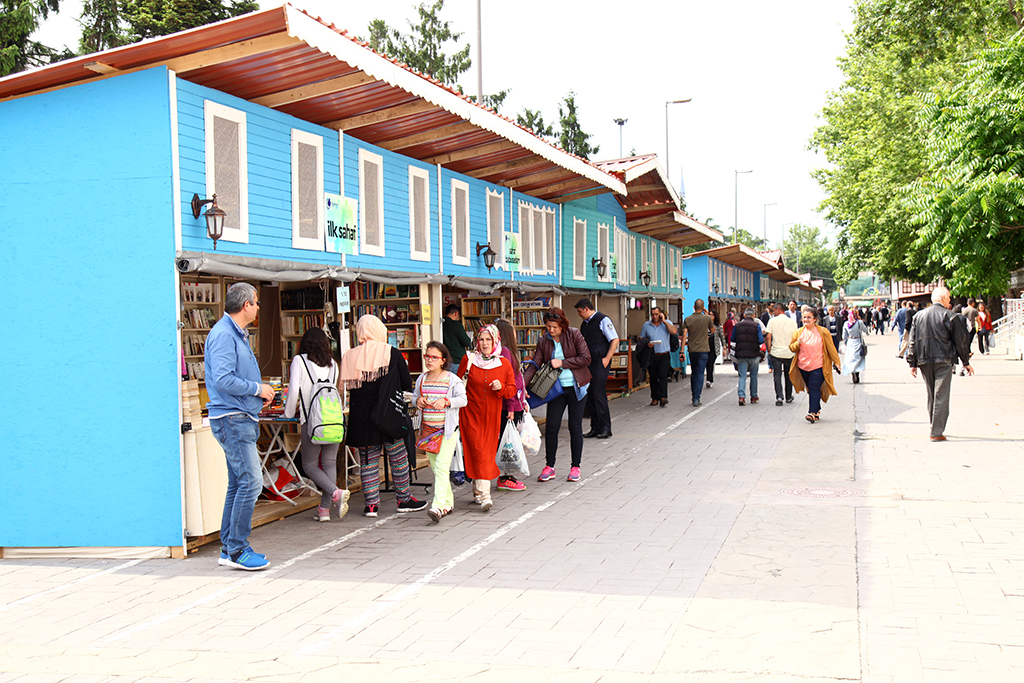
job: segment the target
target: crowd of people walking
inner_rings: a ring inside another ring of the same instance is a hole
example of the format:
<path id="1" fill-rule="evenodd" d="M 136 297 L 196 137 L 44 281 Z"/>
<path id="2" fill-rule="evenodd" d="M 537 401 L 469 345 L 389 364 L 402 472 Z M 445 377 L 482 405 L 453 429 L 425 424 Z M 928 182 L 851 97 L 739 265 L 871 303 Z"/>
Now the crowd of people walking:
<path id="1" fill-rule="evenodd" d="M 307 330 L 291 363 L 285 415 L 299 419 L 302 470 L 322 492 L 314 519 L 329 522 L 333 508 L 341 518 L 348 510 L 349 492 L 337 485 L 338 444 L 313 434 L 313 421 L 320 422 L 313 400 L 321 386 L 348 389 L 349 411 L 344 442 L 357 453 L 366 517 L 377 517 L 381 504 L 381 462 L 384 458 L 399 514 L 426 510 L 435 524 L 454 511 L 453 483 L 463 474 L 472 481 L 473 501 L 485 513 L 493 507 L 492 481 L 500 491 L 524 491 L 527 484 L 498 465 L 509 425 L 521 432 L 529 409 L 528 398 L 546 406 L 545 463 L 536 480 L 544 483 L 556 477 L 558 442 L 564 420 L 569 434 L 568 482 L 580 481 L 585 439 L 613 437 L 605 383 L 620 339 L 612 321 L 585 298 L 574 304 L 582 324 L 573 328 L 563 310 L 554 306 L 543 313 L 544 331 L 530 360 L 521 358 L 513 325 L 502 318 L 467 335 L 457 306 L 448 306 L 442 324 L 443 340 L 426 343 L 423 354 L 424 369 L 414 383 L 405 356 L 388 343 L 386 325 L 376 316 L 364 315 L 356 323 L 357 346 L 345 352 L 339 365 L 331 356 L 329 339 L 321 328 Z M 655 306 L 633 343 L 637 361 L 650 383 L 650 406 L 668 407 L 668 378 L 673 367 L 689 368 L 692 407 L 702 407 L 702 391 L 713 386 L 715 364 L 731 362 L 737 373 L 738 406 L 759 404 L 759 365 L 767 360 L 777 408 L 794 402 L 798 393 L 808 393 L 806 422 L 820 422 L 823 403 L 836 394 L 838 376 L 860 384 L 867 369 L 868 335 L 897 331 L 897 357 L 906 357 L 914 378 L 920 373 L 926 387 L 932 441 L 944 441 L 952 375 L 973 374 L 970 348 L 977 337 L 979 354 L 988 354 L 993 321 L 983 301 L 952 308 L 948 288 L 935 288 L 930 306 L 902 304 L 893 316 L 884 304 L 862 309 L 771 304 L 760 318 L 752 307 L 719 315 L 699 298 L 678 326 Z M 210 333 L 207 345 L 211 425 L 228 458 L 229 482 L 222 526 L 221 564 L 248 570 L 262 569 L 270 563 L 248 545 L 252 508 L 261 486 L 255 447 L 258 408 L 274 397 L 270 387 L 262 383 L 244 328 L 259 312 L 254 288 L 235 284 L 227 293 L 224 317 Z M 411 475 L 418 447 L 426 452 L 434 480 L 432 502 L 420 501 L 411 494 Z M 546 395 L 536 395 L 532 381 L 543 370 Z M 419 426 L 411 421 L 403 396 L 411 396 Z M 584 414 L 590 415 L 590 430 L 584 434 Z"/>

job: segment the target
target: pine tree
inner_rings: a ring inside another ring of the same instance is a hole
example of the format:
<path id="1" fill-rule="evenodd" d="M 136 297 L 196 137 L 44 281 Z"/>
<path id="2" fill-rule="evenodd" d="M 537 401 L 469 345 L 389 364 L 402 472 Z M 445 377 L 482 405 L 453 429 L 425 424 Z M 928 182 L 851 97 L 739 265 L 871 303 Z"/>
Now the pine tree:
<path id="1" fill-rule="evenodd" d="M 79 47 L 80 54 L 90 54 L 126 44 L 128 40 L 122 25 L 121 12 L 125 0 L 84 0 L 80 21 L 82 28 L 82 34 Z"/>
<path id="2" fill-rule="evenodd" d="M 165 35 L 205 25 L 258 10 L 258 4 L 253 0 L 138 0 L 125 0 L 122 9 L 122 16 L 127 25 L 127 38 L 131 43 L 147 38 Z"/>
<path id="3" fill-rule="evenodd" d="M 58 12 L 59 0 L 0 0 L 0 60 L 0 77 L 29 68 L 62 60 L 72 56 L 69 50 L 57 50 L 30 39 L 31 34 L 38 28 L 41 20 L 47 18 L 50 12 Z"/>
<path id="4" fill-rule="evenodd" d="M 574 92 L 570 91 L 563 101 L 564 111 L 562 105 L 559 106 L 560 128 L 558 135 L 560 148 L 584 159 L 588 159 L 599 152 L 599 146 L 591 146 L 590 141 L 591 135 L 585 133 L 579 124 Z"/>

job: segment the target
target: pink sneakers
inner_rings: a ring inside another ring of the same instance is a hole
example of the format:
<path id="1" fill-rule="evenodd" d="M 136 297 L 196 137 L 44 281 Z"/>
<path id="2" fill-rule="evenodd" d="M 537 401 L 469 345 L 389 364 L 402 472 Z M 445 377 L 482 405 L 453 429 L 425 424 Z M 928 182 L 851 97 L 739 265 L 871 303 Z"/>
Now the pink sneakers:
<path id="1" fill-rule="evenodd" d="M 543 482 L 547 481 L 554 478 L 555 474 L 555 469 L 551 467 L 545 466 L 538 477 L 538 481 Z"/>
<path id="2" fill-rule="evenodd" d="M 572 467 L 566 481 L 573 482 L 578 482 L 580 479 L 580 467 Z"/>

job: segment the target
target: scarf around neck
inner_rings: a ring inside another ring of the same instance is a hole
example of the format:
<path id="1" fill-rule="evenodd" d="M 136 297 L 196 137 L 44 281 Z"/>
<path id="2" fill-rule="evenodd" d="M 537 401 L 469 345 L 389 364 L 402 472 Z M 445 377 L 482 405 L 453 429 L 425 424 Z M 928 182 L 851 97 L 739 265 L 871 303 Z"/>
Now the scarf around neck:
<path id="1" fill-rule="evenodd" d="M 496 326 L 489 323 L 476 332 L 476 342 L 474 350 L 469 353 L 469 364 L 466 369 L 475 365 L 483 369 L 493 369 L 501 366 L 502 357 L 501 353 L 502 347 L 498 330 Z M 490 333 L 493 340 L 493 349 L 491 355 L 484 356 L 480 350 L 480 337 L 485 332 Z"/>
<path id="2" fill-rule="evenodd" d="M 353 389 L 359 388 L 363 382 L 371 382 L 381 378 L 388 371 L 393 347 L 387 343 L 387 328 L 379 318 L 371 315 L 364 315 L 357 321 L 356 328 L 359 345 L 345 353 L 342 359 L 340 380 L 344 388 Z"/>

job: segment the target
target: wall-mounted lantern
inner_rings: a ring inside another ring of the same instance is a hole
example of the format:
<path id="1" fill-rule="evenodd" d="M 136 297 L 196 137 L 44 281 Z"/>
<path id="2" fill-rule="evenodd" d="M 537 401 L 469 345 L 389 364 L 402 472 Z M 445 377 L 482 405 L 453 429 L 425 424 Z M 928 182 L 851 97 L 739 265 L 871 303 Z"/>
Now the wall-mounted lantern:
<path id="1" fill-rule="evenodd" d="M 194 194 L 191 203 L 192 212 L 195 219 L 199 219 L 202 206 L 209 203 L 213 205 L 203 214 L 206 220 L 208 237 L 213 240 L 213 246 L 216 251 L 216 241 L 222 238 L 224 230 L 224 225 L 227 213 L 218 207 L 215 194 L 209 199 L 204 200 L 200 198 L 198 194 Z"/>

